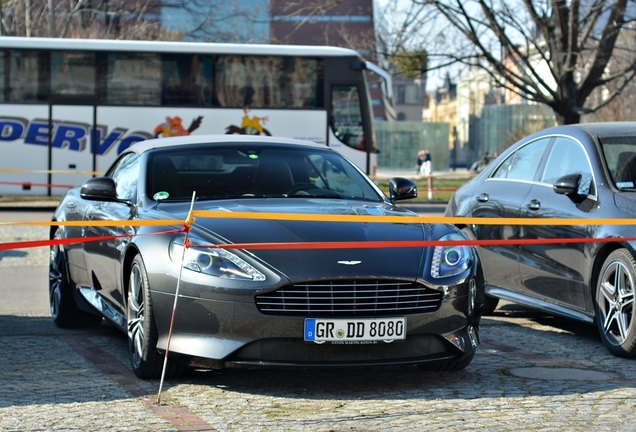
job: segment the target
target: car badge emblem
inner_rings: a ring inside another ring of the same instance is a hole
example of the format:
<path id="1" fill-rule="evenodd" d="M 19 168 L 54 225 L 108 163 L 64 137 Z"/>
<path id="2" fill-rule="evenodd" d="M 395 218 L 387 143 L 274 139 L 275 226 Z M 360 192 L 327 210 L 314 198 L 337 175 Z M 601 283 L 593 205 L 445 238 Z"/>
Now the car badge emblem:
<path id="1" fill-rule="evenodd" d="M 342 260 L 344 261 L 340 261 L 336 262 L 339 264 L 346 265 L 356 265 L 361 263 L 361 261 L 346 261 Z"/>

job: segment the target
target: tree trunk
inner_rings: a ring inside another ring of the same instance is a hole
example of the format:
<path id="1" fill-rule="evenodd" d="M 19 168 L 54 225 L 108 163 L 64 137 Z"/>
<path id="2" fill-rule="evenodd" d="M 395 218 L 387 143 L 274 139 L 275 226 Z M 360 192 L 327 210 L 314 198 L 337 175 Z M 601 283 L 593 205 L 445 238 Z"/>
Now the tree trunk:
<path id="1" fill-rule="evenodd" d="M 581 114 L 575 113 L 570 109 L 561 110 L 553 107 L 558 125 L 563 125 L 576 124 L 580 123 Z"/>
<path id="2" fill-rule="evenodd" d="M 54 38 L 55 38 L 55 21 L 54 8 L 54 4 L 53 0 L 48 0 L 49 23 L 49 37 Z"/>

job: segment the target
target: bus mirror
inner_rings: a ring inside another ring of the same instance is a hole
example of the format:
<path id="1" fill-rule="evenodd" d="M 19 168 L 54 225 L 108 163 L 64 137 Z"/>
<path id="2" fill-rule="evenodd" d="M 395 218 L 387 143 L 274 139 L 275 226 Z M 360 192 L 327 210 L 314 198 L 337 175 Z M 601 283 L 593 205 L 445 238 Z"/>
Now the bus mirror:
<path id="1" fill-rule="evenodd" d="M 366 63 L 360 60 L 355 60 L 350 63 L 350 67 L 352 70 L 359 71 L 366 69 Z"/>

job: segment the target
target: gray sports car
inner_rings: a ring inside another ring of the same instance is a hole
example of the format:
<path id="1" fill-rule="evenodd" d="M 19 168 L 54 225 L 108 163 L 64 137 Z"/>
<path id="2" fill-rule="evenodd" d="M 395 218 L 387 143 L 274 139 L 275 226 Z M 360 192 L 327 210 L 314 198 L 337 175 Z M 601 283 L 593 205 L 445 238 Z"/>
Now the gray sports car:
<path id="1" fill-rule="evenodd" d="M 98 325 L 104 316 L 128 335 L 132 368 L 139 378 L 159 377 L 168 340 L 173 307 L 177 303 L 170 341 L 168 376 L 176 376 L 188 367 L 207 368 L 270 366 L 340 366 L 417 364 L 426 369 L 462 369 L 469 364 L 479 343 L 478 329 L 484 297 L 479 263 L 472 247 L 449 244 L 403 247 L 394 242 L 453 241 L 466 239 L 455 226 L 442 224 L 341 221 L 319 221 L 315 215 L 416 216 L 395 206 L 393 202 L 417 196 L 416 186 L 408 179 L 392 178 L 389 199 L 362 171 L 327 146 L 300 141 L 258 137 L 221 135 L 157 139 L 138 143 L 122 153 L 104 177 L 94 178 L 66 193 L 53 216 L 55 221 L 87 221 L 52 227 L 51 239 L 85 239 L 51 247 L 50 276 L 50 304 L 54 322 L 61 327 Z M 330 242 L 330 246 L 294 250 L 273 248 L 218 248 L 216 244 Z M 182 222 L 187 218 L 195 191 L 194 209 L 212 211 L 224 217 L 197 217 L 188 233 L 191 244 L 185 242 Z M 296 215 L 292 220 L 234 217 L 245 212 Z M 364 248 L 360 245 L 369 241 L 392 242 L 391 247 Z M 99 221 L 125 221 L 107 226 Z M 175 302 L 180 273 L 179 296 Z"/>

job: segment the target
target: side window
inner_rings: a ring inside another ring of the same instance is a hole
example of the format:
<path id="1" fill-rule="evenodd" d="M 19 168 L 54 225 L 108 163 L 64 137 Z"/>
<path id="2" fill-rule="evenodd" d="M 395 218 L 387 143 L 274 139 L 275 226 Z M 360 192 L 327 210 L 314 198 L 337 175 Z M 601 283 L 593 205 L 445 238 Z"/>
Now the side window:
<path id="1" fill-rule="evenodd" d="M 191 55 L 175 55 L 171 54 L 162 56 L 162 104 L 173 106 L 211 106 L 213 101 L 212 63 L 210 57 Z"/>
<path id="2" fill-rule="evenodd" d="M 6 55 L 4 50 L 0 50 L 0 102 L 4 102 L 5 100 L 5 61 Z"/>
<path id="3" fill-rule="evenodd" d="M 550 184 L 554 184 L 559 177 L 570 174 L 581 174 L 578 193 L 582 195 L 589 195 L 592 181 L 592 172 L 585 149 L 577 142 L 567 138 L 559 137 L 555 141 L 547 161 L 546 168 L 541 181 Z"/>
<path id="4" fill-rule="evenodd" d="M 134 196 L 136 191 L 139 174 L 139 164 L 138 155 L 131 153 L 122 158 L 109 172 L 109 176 L 115 180 L 117 192 L 117 197 L 120 199 L 132 199 Z"/>
<path id="5" fill-rule="evenodd" d="M 106 94 L 107 103 L 118 105 L 142 105 L 159 106 L 161 101 L 161 62 L 159 54 L 141 53 L 110 53 L 108 57 L 108 69 L 106 83 L 107 87 Z"/>
<path id="6" fill-rule="evenodd" d="M 532 181 L 547 145 L 551 138 L 545 138 L 533 142 L 522 147 L 507 158 L 502 165 L 499 166 L 492 177 L 495 178 L 504 178 L 513 180 L 528 181 Z"/>
<path id="7" fill-rule="evenodd" d="M 51 93 L 58 95 L 95 95 L 95 53 L 51 52 Z"/>
<path id="8" fill-rule="evenodd" d="M 359 92 L 357 85 L 333 85 L 331 93 L 331 126 L 336 137 L 345 144 L 351 147 L 359 149 L 364 149 L 364 132 Z"/>
<path id="9" fill-rule="evenodd" d="M 23 103 L 38 102 L 42 102 L 47 100 L 49 75 L 44 70 L 45 62 L 42 56 L 38 51 L 16 50 L 10 52 L 9 71 L 9 102 Z"/>

